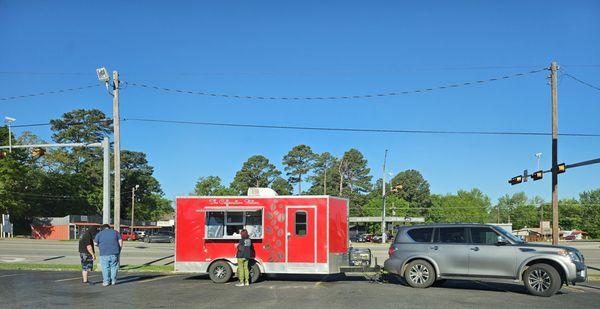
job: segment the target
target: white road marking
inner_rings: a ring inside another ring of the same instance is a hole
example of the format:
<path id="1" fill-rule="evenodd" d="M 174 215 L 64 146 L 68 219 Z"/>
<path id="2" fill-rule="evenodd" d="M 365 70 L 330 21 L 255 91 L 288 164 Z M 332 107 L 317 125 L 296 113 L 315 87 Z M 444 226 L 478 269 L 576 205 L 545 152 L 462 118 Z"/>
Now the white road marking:
<path id="1" fill-rule="evenodd" d="M 1 275 L 0 278 L 9 277 L 16 276 L 25 275 L 23 274 L 9 274 L 7 275 Z"/>
<path id="2" fill-rule="evenodd" d="M 0 259 L 0 262 L 13 263 L 20 262 L 25 260 L 25 258 L 15 257 L 17 258 L 12 258 L 2 257 L 2 259 Z"/>

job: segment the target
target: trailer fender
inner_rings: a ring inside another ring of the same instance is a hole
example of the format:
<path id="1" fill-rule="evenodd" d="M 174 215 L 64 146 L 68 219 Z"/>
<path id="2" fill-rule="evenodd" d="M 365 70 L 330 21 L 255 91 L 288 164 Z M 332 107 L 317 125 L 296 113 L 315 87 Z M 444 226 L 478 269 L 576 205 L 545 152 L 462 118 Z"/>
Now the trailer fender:
<path id="1" fill-rule="evenodd" d="M 208 269 L 214 263 L 218 261 L 224 261 L 228 262 L 228 263 L 232 269 L 232 270 L 235 274 L 237 271 L 237 258 L 222 257 L 214 259 L 210 262 L 207 268 Z M 258 266 L 262 274 L 263 273 L 264 275 L 265 271 L 264 265 L 262 261 L 262 260 L 254 258 L 255 259 L 252 259 Z"/>

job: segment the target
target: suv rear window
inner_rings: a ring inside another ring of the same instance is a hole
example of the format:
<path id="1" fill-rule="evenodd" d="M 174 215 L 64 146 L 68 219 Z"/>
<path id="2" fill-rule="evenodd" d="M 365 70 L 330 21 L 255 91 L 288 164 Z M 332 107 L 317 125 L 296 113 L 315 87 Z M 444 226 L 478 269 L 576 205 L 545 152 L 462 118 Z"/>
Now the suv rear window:
<path id="1" fill-rule="evenodd" d="M 416 229 L 412 229 L 407 232 L 407 233 L 411 239 L 412 238 L 415 242 L 424 243 L 428 243 L 432 241 L 433 228 L 418 228 Z"/>

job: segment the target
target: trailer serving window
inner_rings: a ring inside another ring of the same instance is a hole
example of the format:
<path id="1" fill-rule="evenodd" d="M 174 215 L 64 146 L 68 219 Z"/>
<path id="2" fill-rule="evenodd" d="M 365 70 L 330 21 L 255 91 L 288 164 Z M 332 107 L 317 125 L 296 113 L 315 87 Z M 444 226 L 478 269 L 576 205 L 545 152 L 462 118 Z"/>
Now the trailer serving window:
<path id="1" fill-rule="evenodd" d="M 205 238 L 210 239 L 240 239 L 240 232 L 243 228 L 247 230 L 251 238 L 256 239 L 262 238 L 263 232 L 263 222 L 262 209 L 254 210 L 206 210 L 206 233 Z"/>

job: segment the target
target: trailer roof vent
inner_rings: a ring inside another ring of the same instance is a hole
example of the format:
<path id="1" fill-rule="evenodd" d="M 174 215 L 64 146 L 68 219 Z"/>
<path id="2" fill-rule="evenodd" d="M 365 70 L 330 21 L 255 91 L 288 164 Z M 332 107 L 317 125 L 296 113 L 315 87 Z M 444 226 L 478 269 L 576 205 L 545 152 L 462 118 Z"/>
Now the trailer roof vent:
<path id="1" fill-rule="evenodd" d="M 261 188 L 256 187 L 252 188 L 249 188 L 247 194 L 248 196 L 263 197 L 273 197 L 279 195 L 273 189 L 267 188 Z"/>

